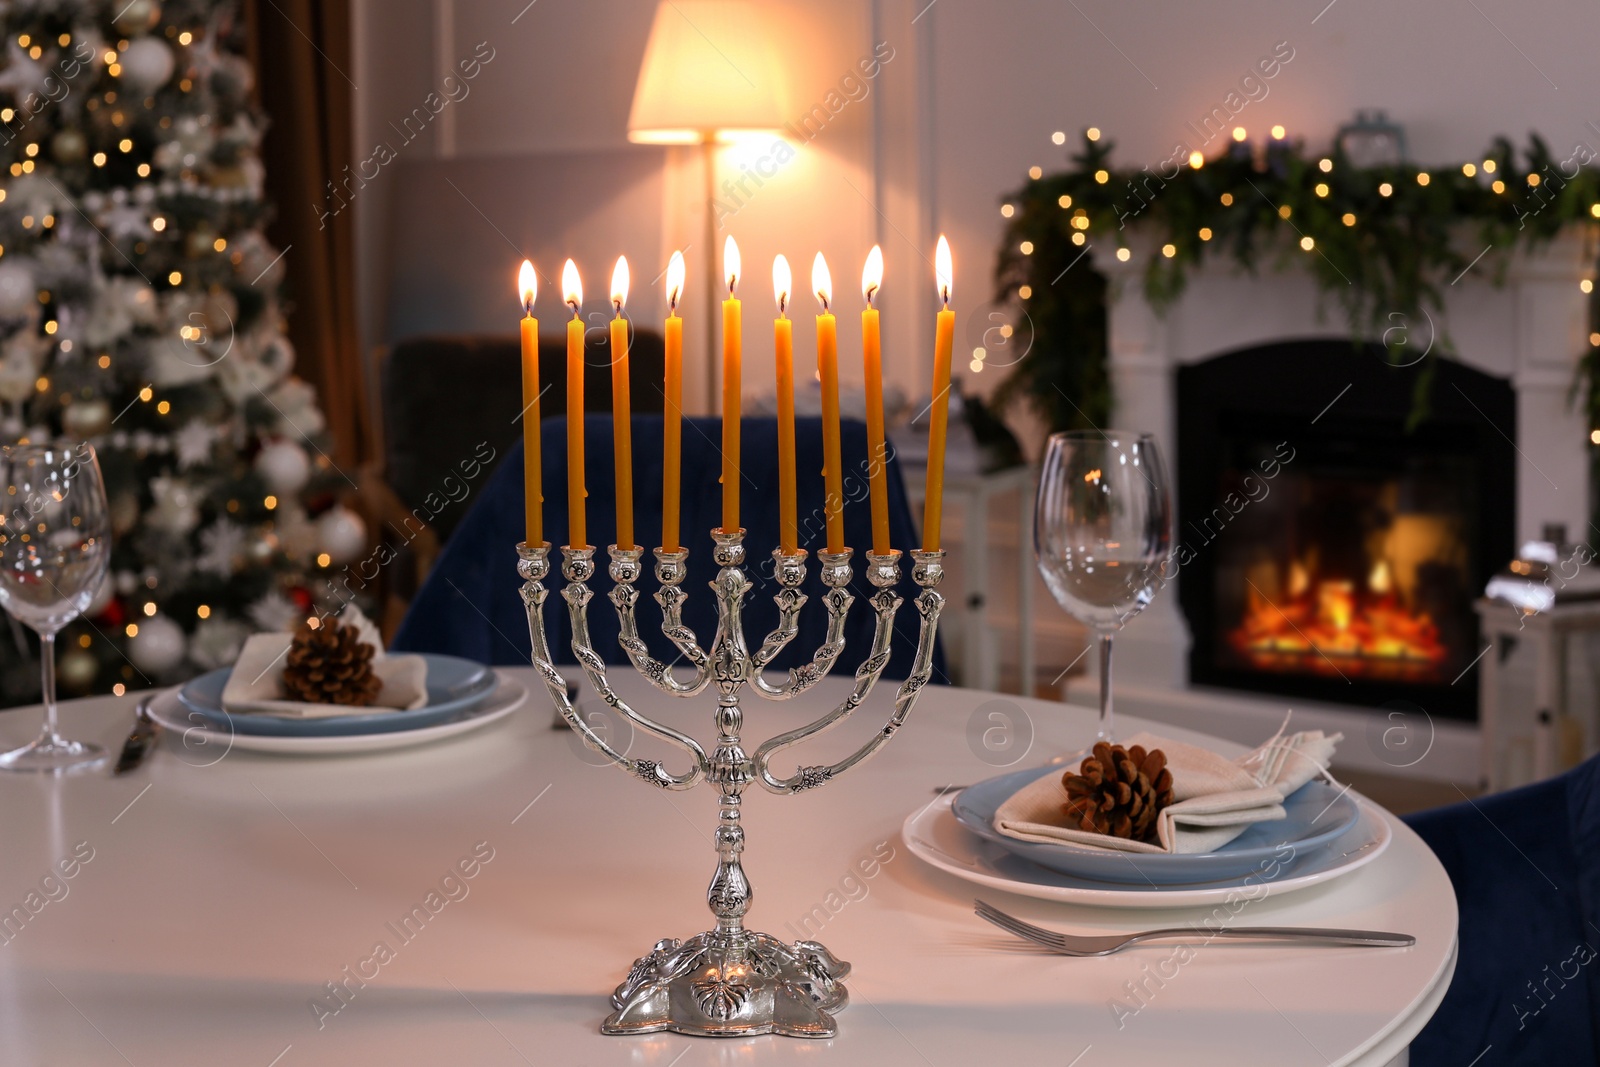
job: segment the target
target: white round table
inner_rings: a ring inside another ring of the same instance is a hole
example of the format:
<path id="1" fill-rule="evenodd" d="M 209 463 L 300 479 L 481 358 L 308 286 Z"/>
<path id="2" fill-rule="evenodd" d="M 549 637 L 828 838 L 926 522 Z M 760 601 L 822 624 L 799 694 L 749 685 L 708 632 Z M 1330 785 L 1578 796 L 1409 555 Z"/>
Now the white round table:
<path id="1" fill-rule="evenodd" d="M 104 771 L 64 778 L 0 775 L 0 905 L 11 917 L 0 931 L 0 1063 L 288 1067 L 316 1064 L 814 1064 L 1313 1065 L 1398 1063 L 1443 996 L 1455 963 L 1456 906 L 1446 874 L 1418 837 L 1396 821 L 1389 851 L 1344 881 L 1252 904 L 1246 923 L 1380 928 L 1416 934 L 1415 948 L 1382 950 L 1212 942 L 1159 984 L 1149 977 L 1172 953 L 1161 943 L 1094 960 L 1043 955 L 973 916 L 974 887 L 919 863 L 898 836 L 902 819 L 943 787 L 997 774 L 969 748 L 969 721 L 980 704 L 1002 698 L 1029 716 L 1037 736 L 1021 767 L 1082 746 L 1093 733 L 1089 714 L 1060 704 L 932 687 L 896 739 L 871 762 L 812 792 L 788 798 L 746 791 L 747 866 L 756 894 L 748 925 L 784 938 L 815 937 L 854 966 L 837 1038 L 819 1042 L 773 1037 L 722 1041 L 667 1033 L 618 1039 L 597 1033 L 611 989 L 658 938 L 690 936 L 712 924 L 703 897 L 713 865 L 714 792 L 666 793 L 584 760 L 570 732 L 554 728 L 541 692 L 512 717 L 447 743 L 379 754 L 311 759 L 194 749 L 170 734 L 142 769 L 119 779 Z M 1069 930 L 1120 930 L 1193 921 L 1193 911 L 1103 911 L 984 891 L 984 897 L 1031 920 Z M 132 696 L 72 702 L 63 708 L 64 732 L 118 747 L 131 723 Z M 848 681 L 833 678 L 798 702 L 747 706 L 747 740 L 761 740 L 842 697 Z M 884 722 L 887 693 L 800 758 L 809 763 L 837 758 Z M 711 731 L 708 701 L 645 704 L 702 739 Z M 37 708 L 0 715 L 0 744 L 20 743 L 37 728 Z"/>

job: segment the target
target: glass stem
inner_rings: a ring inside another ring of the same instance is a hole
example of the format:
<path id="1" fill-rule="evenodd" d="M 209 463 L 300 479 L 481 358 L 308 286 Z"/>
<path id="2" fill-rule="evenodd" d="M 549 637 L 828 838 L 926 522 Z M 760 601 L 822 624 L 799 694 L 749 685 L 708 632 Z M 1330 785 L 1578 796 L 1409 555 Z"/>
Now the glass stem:
<path id="1" fill-rule="evenodd" d="M 1110 743 L 1112 739 L 1113 711 L 1112 684 L 1112 633 L 1104 633 L 1099 636 L 1100 664 L 1099 662 L 1100 706 L 1097 739 Z"/>
<path id="2" fill-rule="evenodd" d="M 55 643 L 55 635 L 51 633 L 40 635 L 41 684 L 44 718 L 43 735 L 53 742 L 58 739 L 56 690 L 54 655 Z"/>

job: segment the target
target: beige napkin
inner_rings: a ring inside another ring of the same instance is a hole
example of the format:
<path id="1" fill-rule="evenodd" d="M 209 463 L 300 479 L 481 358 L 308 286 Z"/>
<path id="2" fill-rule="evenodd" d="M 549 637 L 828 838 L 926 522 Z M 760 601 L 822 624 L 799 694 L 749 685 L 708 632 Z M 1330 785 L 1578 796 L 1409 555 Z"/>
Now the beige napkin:
<path id="1" fill-rule="evenodd" d="M 1067 795 L 1060 779 L 1069 768 L 1049 772 L 1020 790 L 1000 806 L 994 820 L 998 832 L 1023 841 L 1068 844 L 1129 852 L 1191 854 L 1213 851 L 1228 843 L 1254 823 L 1285 818 L 1282 799 L 1324 772 L 1342 735 L 1305 730 L 1285 737 L 1281 731 L 1265 744 L 1235 760 L 1199 747 L 1145 733 L 1129 738 L 1124 747 L 1161 748 L 1173 778 L 1174 802 L 1158 816 L 1159 844 L 1131 841 L 1062 826 Z"/>
<path id="2" fill-rule="evenodd" d="M 231 714 L 256 714 L 305 719 L 417 709 L 427 704 L 426 661 L 418 655 L 386 655 L 378 629 L 353 604 L 338 616 L 342 624 L 356 626 L 362 642 L 371 644 L 376 651 L 371 666 L 384 685 L 372 704 L 363 707 L 284 700 L 280 677 L 294 636 L 287 632 L 260 633 L 247 638 L 221 696 L 224 709 Z"/>

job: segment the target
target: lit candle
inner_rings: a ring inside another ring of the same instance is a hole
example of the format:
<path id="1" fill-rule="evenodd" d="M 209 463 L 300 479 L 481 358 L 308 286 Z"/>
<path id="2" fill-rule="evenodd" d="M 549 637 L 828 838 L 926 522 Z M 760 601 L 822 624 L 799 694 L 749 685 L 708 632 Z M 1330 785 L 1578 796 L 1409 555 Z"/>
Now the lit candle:
<path id="1" fill-rule="evenodd" d="M 939 550 L 942 512 L 942 496 L 954 323 L 954 313 L 949 306 L 952 282 L 952 262 L 948 241 L 942 234 L 938 240 L 935 259 L 936 285 L 943 305 L 937 316 L 932 398 L 925 492 L 923 547 L 926 552 Z"/>
<path id="2" fill-rule="evenodd" d="M 724 270 L 729 294 L 723 303 L 723 416 L 722 439 L 723 465 L 722 472 L 723 530 L 729 532 L 739 530 L 740 474 L 740 422 L 742 354 L 742 315 L 740 301 L 734 296 L 741 269 L 739 250 L 730 234 L 724 246 Z"/>
<path id="3" fill-rule="evenodd" d="M 824 440 L 825 515 L 827 536 L 827 548 L 830 553 L 841 553 L 844 549 L 842 518 L 842 478 L 836 324 L 835 316 L 829 311 L 831 300 L 831 275 L 820 251 L 814 259 L 812 279 L 813 289 L 823 309 L 817 317 L 817 339 L 818 363 L 821 385 Z"/>
<path id="4" fill-rule="evenodd" d="M 521 321 L 521 345 L 523 408 L 522 412 L 525 459 L 525 499 L 526 543 L 533 548 L 543 543 L 540 396 L 538 361 L 538 321 L 532 313 L 537 293 L 537 274 L 530 261 L 524 259 L 519 272 L 518 285 L 524 316 Z"/>
<path id="5" fill-rule="evenodd" d="M 584 469 L 584 326 L 580 313 L 582 298 L 581 280 L 574 262 L 569 258 L 564 265 L 562 278 L 564 301 L 572 310 L 573 316 L 567 327 L 567 409 L 569 545 L 575 548 L 587 547 Z"/>
<path id="6" fill-rule="evenodd" d="M 775 362 L 778 433 L 780 532 L 780 545 L 783 555 L 795 555 L 798 549 L 795 448 L 795 429 L 792 341 L 792 323 L 786 316 L 786 308 L 792 292 L 792 274 L 786 258 L 780 254 L 775 257 L 773 265 L 773 284 L 778 313 L 775 323 Z"/>
<path id="7" fill-rule="evenodd" d="M 675 552 L 680 549 L 682 344 L 682 320 L 676 313 L 686 275 L 685 261 L 681 251 L 673 251 L 666 273 L 666 285 L 669 304 L 669 314 L 665 323 L 665 377 L 662 546 L 665 551 Z"/>
<path id="8" fill-rule="evenodd" d="M 629 286 L 629 270 L 625 257 L 619 256 L 612 275 L 611 293 L 614 315 L 610 328 L 613 415 L 617 545 L 624 550 L 634 549 L 631 441 L 631 407 L 630 403 L 628 321 L 623 314 Z"/>
<path id="9" fill-rule="evenodd" d="M 890 541 L 887 484 L 887 454 L 884 425 L 880 324 L 879 312 L 873 305 L 874 297 L 881 287 L 883 275 L 883 260 L 880 246 L 874 245 L 867 258 L 862 275 L 862 290 L 867 305 L 862 314 L 864 385 L 869 451 L 869 485 L 872 525 L 873 553 L 887 555 L 891 548 Z"/>

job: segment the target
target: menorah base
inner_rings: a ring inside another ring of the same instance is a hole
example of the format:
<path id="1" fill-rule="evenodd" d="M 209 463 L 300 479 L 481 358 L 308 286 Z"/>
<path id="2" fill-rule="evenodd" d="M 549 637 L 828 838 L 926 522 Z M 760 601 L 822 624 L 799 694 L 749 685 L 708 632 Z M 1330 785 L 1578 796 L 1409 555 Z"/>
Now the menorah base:
<path id="1" fill-rule="evenodd" d="M 615 1011 L 602 1023 L 601 1032 L 612 1035 L 641 1034 L 667 1030 L 693 1036 L 740 1037 L 768 1034 L 793 1037 L 832 1038 L 837 1032 L 832 1013 L 845 1007 L 849 998 L 842 982 L 851 969 L 817 942 L 803 941 L 790 945 L 768 934 L 745 931 L 732 934 L 710 931 L 685 940 L 662 939 L 650 953 L 636 961 L 628 976 L 611 997 Z"/>

